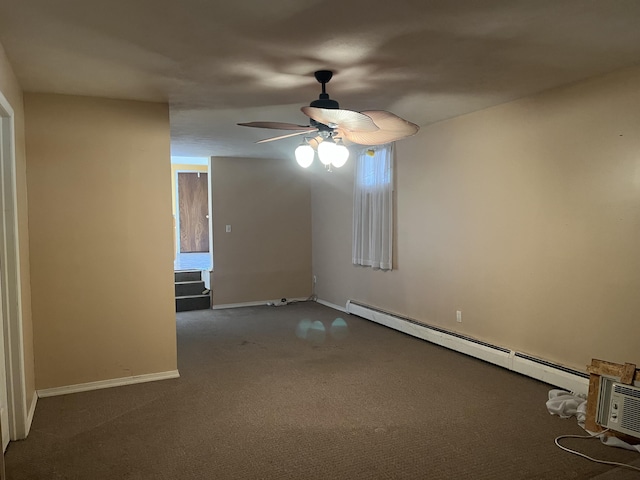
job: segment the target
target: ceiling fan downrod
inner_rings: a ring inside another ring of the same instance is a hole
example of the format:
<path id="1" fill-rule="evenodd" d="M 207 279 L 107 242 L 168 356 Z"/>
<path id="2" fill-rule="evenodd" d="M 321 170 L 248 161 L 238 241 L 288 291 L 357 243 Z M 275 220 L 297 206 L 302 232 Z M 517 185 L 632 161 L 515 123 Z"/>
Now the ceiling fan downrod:
<path id="1" fill-rule="evenodd" d="M 322 92 L 319 96 L 319 100 L 315 100 L 309 105 L 313 107 L 331 109 L 340 109 L 339 104 L 337 101 L 330 99 L 328 94 L 326 92 L 326 85 L 331 79 L 333 75 L 333 72 L 328 70 L 320 70 L 313 73 L 316 79 L 322 86 Z"/>

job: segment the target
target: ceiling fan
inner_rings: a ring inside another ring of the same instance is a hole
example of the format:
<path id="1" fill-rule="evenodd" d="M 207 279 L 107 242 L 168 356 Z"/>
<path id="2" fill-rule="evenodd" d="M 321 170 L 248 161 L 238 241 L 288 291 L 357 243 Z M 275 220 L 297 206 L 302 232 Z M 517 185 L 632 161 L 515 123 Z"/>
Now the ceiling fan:
<path id="1" fill-rule="evenodd" d="M 239 123 L 240 126 L 293 131 L 293 133 L 268 138 L 255 143 L 263 143 L 303 135 L 308 136 L 296 150 L 296 159 L 301 166 L 308 167 L 313 160 L 315 148 L 322 163 L 329 167 L 333 165 L 337 167 L 341 166 L 346 162 L 349 152 L 344 145 L 352 143 L 361 145 L 372 146 L 386 144 L 415 134 L 420 129 L 417 125 L 401 118 L 392 113 L 381 110 L 371 110 L 359 112 L 339 108 L 338 102 L 330 98 L 326 91 L 326 84 L 332 79 L 333 71 L 321 70 L 314 73 L 315 78 L 322 86 L 322 94 L 308 106 L 302 107 L 301 111 L 310 118 L 310 125 L 299 125 L 290 123 L 261 121 L 244 123 Z"/>

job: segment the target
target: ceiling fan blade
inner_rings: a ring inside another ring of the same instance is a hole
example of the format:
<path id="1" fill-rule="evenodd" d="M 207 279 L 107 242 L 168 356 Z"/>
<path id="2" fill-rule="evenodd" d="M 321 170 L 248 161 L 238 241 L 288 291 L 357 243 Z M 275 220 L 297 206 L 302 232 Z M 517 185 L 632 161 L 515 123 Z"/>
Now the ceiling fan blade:
<path id="1" fill-rule="evenodd" d="M 407 135 L 412 135 L 418 132 L 420 127 L 419 126 L 400 117 L 388 111 L 376 110 L 368 111 L 360 112 L 370 117 L 381 130 L 392 131 L 400 133 L 404 133 Z"/>
<path id="2" fill-rule="evenodd" d="M 332 128 L 340 127 L 342 129 L 350 131 L 367 132 L 372 132 L 378 130 L 378 127 L 371 118 L 364 114 L 350 110 L 336 109 L 329 109 L 314 107 L 302 107 L 301 110 L 304 114 L 316 121 Z"/>
<path id="3" fill-rule="evenodd" d="M 384 111 L 365 111 L 363 113 L 370 117 L 379 128 L 379 130 L 374 132 L 357 132 L 345 130 L 344 137 L 355 143 L 363 145 L 380 145 L 402 139 L 415 134 L 419 131 L 419 126 L 400 117 L 390 112 Z"/>
<path id="4" fill-rule="evenodd" d="M 309 133 L 316 132 L 317 130 L 315 127 L 310 130 L 299 131 L 294 133 L 264 139 L 256 142 L 254 142 L 258 144 L 265 143 L 278 140 L 306 134 Z"/>
<path id="5" fill-rule="evenodd" d="M 239 123 L 236 125 L 258 128 L 276 129 L 283 130 L 308 131 L 316 130 L 315 127 L 294 124 L 281 122 L 262 122 L 259 121 L 257 122 Z"/>

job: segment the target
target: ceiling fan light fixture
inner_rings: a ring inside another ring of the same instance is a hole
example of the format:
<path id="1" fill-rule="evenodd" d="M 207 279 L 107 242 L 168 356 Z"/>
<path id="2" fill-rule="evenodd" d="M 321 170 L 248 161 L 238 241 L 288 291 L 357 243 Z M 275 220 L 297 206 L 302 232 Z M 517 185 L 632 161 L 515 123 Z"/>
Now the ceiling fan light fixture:
<path id="1" fill-rule="evenodd" d="M 300 166 L 304 168 L 308 168 L 312 164 L 315 154 L 313 148 L 305 141 L 295 149 L 295 157 L 297 162 Z"/>
<path id="2" fill-rule="evenodd" d="M 326 166 L 331 165 L 338 152 L 337 151 L 338 147 L 331 137 L 330 137 L 322 141 L 318 146 L 318 156 L 321 163 Z"/>
<path id="3" fill-rule="evenodd" d="M 332 161 L 333 166 L 337 168 L 341 167 L 345 164 L 349 157 L 349 151 L 347 147 L 339 140 L 336 145 L 334 157 Z"/>

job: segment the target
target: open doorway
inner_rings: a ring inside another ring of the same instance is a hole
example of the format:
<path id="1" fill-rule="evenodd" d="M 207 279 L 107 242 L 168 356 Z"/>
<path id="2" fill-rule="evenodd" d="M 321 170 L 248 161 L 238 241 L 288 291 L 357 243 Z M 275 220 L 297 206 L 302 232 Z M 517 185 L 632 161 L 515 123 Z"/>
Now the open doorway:
<path id="1" fill-rule="evenodd" d="M 210 181 L 209 159 L 197 157 L 172 157 L 174 236 L 175 253 L 174 260 L 174 271 L 195 270 L 212 270 L 213 264 L 213 257 L 211 233 Z"/>
<path id="2" fill-rule="evenodd" d="M 21 299 L 21 287 L 19 261 L 18 219 L 16 181 L 14 111 L 4 96 L 0 91 L 0 199 L 3 215 L 0 224 L 0 296 L 1 302 L 0 321 L 0 419 L 2 434 L 2 446 L 5 450 L 9 440 L 23 439 L 27 436 L 37 397 L 34 395 L 31 405 L 27 408 L 24 362 Z"/>

